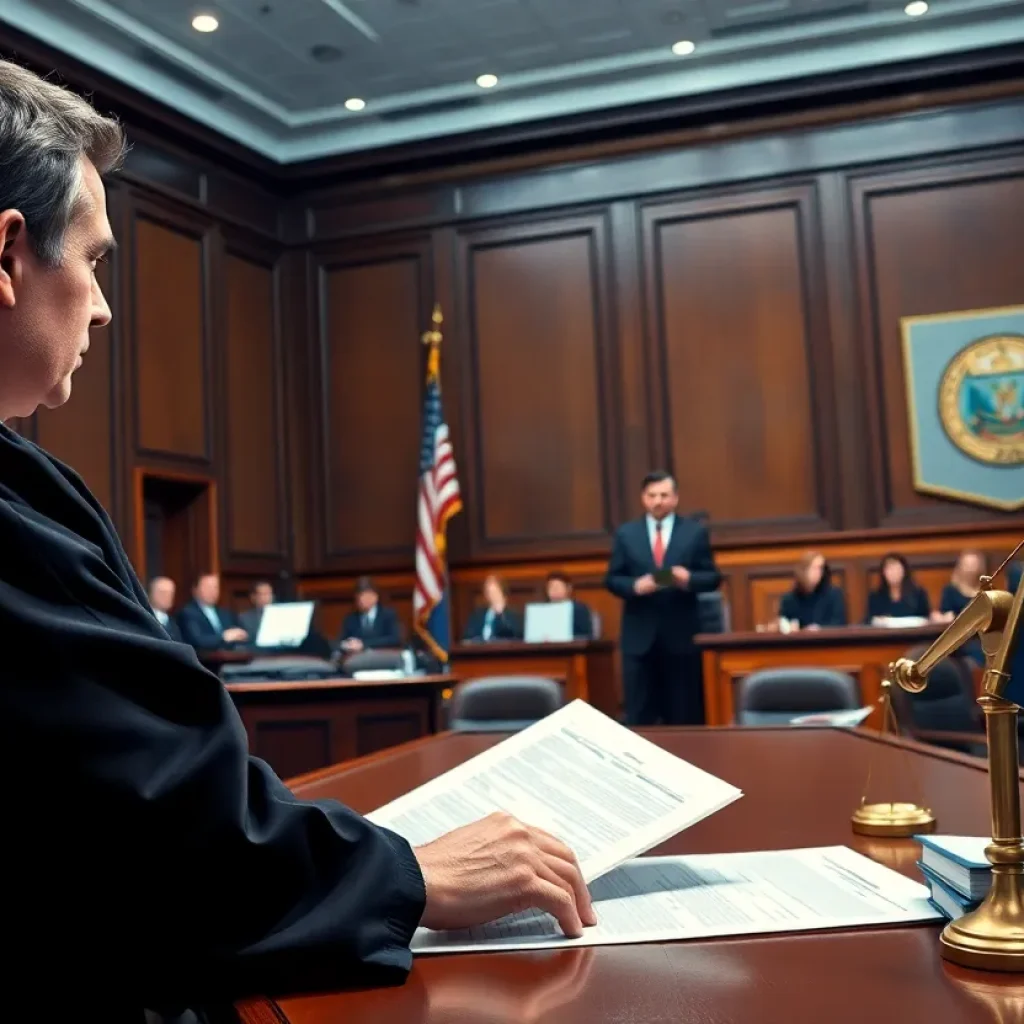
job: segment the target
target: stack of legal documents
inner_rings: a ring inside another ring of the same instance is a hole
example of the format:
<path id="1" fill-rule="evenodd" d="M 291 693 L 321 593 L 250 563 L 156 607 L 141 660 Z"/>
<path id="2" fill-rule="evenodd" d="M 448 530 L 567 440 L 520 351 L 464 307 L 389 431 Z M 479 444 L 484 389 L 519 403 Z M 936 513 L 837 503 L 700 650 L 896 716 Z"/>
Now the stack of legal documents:
<path id="1" fill-rule="evenodd" d="M 452 933 L 418 929 L 411 948 L 418 954 L 668 941 L 723 936 L 868 926 L 939 919 L 925 887 L 843 847 L 711 855 L 638 858 L 642 854 L 742 797 L 738 788 L 659 748 L 581 701 L 577 701 L 368 816 L 418 846 L 500 809 L 559 837 L 575 851 L 595 904 L 599 923 L 578 939 L 565 939 L 553 917 L 538 911 L 523 912 L 477 928 Z"/>

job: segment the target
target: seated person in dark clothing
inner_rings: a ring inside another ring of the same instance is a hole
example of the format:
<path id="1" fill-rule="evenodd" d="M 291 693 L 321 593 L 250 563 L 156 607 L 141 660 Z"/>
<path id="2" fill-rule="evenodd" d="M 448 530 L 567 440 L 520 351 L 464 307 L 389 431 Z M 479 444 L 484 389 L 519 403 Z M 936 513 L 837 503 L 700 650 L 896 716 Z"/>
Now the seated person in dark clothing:
<path id="1" fill-rule="evenodd" d="M 402 647 L 400 623 L 395 611 L 380 604 L 379 595 L 371 579 L 363 576 L 358 582 L 355 592 L 356 610 L 346 616 L 342 628 L 339 645 L 341 650 L 349 654 L 371 649 Z"/>
<path id="2" fill-rule="evenodd" d="M 172 640 L 182 643 L 182 636 L 177 624 L 170 614 L 174 604 L 176 589 L 176 585 L 173 580 L 165 576 L 156 576 L 150 582 L 148 590 L 149 601 L 154 615 Z"/>
<path id="3" fill-rule="evenodd" d="M 476 608 L 471 615 L 463 637 L 464 641 L 479 641 L 518 640 L 523 638 L 523 624 L 521 616 L 508 607 L 508 589 L 503 580 L 495 575 L 489 575 L 484 581 L 482 588 L 485 606 Z"/>
<path id="4" fill-rule="evenodd" d="M 845 599 L 842 591 L 831 584 L 831 571 L 823 554 L 809 551 L 802 559 L 795 572 L 795 583 L 793 589 L 781 598 L 779 613 L 780 620 L 785 620 L 792 629 L 795 622 L 797 628 L 814 630 L 824 627 L 837 627 L 847 625 Z"/>
<path id="5" fill-rule="evenodd" d="M 880 567 L 880 584 L 869 596 L 865 622 L 872 625 L 885 625 L 888 620 L 894 618 L 929 618 L 931 611 L 929 598 L 924 589 L 916 584 L 905 557 L 897 553 L 889 553 L 883 557 Z"/>
<path id="6" fill-rule="evenodd" d="M 546 581 L 545 592 L 547 601 L 553 603 L 571 601 L 573 609 L 573 636 L 577 639 L 589 639 L 593 637 L 594 631 L 592 615 L 587 605 L 573 598 L 573 589 L 569 577 L 564 573 L 555 571 L 549 574 Z"/>
<path id="7" fill-rule="evenodd" d="M 0 772 L 6 780 L 4 925 L 18 939 L 5 949 L 5 970 L 13 980 L 61 976 L 41 994 L 32 984 L 7 985 L 7 1018 L 137 1023 L 200 1004 L 227 1004 L 246 997 L 400 983 L 412 967 L 410 940 L 419 924 L 434 930 L 468 928 L 532 907 L 556 916 L 566 934 L 577 938 L 596 919 L 575 856 L 562 842 L 504 814 L 490 815 L 418 848 L 332 799 L 300 800 L 261 759 L 249 756 L 242 719 L 226 689 L 185 644 L 172 642 L 158 619 L 105 510 L 74 471 L 4 424 L 68 402 L 77 368 L 89 362 L 90 334 L 112 321 L 97 268 L 114 247 L 102 176 L 119 166 L 126 146 L 122 128 L 78 96 L 0 59 L 0 526 L 0 631 L 9 660 L 0 689 Z M 158 301 L 173 316 L 181 296 L 170 274 Z"/>
<path id="8" fill-rule="evenodd" d="M 245 643 L 249 638 L 245 630 L 241 628 L 238 618 L 231 609 L 218 605 L 220 594 L 220 577 L 213 573 L 206 573 L 199 577 L 193 588 L 193 599 L 183 607 L 178 616 L 178 624 L 183 640 L 198 651 L 209 651 L 227 649 L 241 643 Z"/>
<path id="9" fill-rule="evenodd" d="M 950 623 L 963 611 L 978 592 L 980 585 L 980 578 L 986 571 L 986 557 L 981 551 L 965 550 L 960 554 L 951 576 L 951 581 L 942 590 L 938 612 L 932 616 L 937 622 Z M 982 667 L 985 660 L 980 638 L 975 635 L 960 648 L 960 654 Z"/>

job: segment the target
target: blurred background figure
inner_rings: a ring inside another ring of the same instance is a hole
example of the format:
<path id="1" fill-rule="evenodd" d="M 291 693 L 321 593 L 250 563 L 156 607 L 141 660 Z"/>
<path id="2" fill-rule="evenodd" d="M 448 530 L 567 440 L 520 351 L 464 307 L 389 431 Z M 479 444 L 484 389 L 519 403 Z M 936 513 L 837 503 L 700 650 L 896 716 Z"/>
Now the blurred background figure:
<path id="1" fill-rule="evenodd" d="M 813 551 L 805 554 L 796 568 L 793 589 L 782 598 L 779 610 L 780 628 L 785 630 L 802 629 L 819 629 L 825 627 L 838 627 L 847 625 L 846 603 L 842 590 L 832 584 L 830 567 L 822 553 Z"/>
<path id="2" fill-rule="evenodd" d="M 464 641 L 480 641 L 517 640 L 523 638 L 523 622 L 521 616 L 508 607 L 508 589 L 504 579 L 493 574 L 485 578 L 481 589 L 484 605 L 474 609 L 470 616 L 464 634 Z"/>
<path id="3" fill-rule="evenodd" d="M 368 649 L 402 647 L 401 631 L 397 615 L 392 608 L 381 605 L 376 587 L 370 577 L 362 577 L 358 582 L 354 593 L 355 610 L 347 615 L 344 621 L 339 642 L 340 650 L 351 655 Z"/>
<path id="4" fill-rule="evenodd" d="M 869 596 L 865 622 L 874 625 L 885 625 L 888 620 L 913 618 L 928 619 L 931 613 L 930 601 L 925 590 L 916 584 L 906 558 L 901 554 L 893 552 L 884 556 L 880 564 L 879 573 L 880 577 L 878 586 Z"/>

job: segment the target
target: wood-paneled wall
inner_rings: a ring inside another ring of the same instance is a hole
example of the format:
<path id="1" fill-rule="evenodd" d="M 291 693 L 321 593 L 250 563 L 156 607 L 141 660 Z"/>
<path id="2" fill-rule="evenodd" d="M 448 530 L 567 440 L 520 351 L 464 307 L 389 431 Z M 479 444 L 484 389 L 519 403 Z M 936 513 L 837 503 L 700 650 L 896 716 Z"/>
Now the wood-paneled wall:
<path id="1" fill-rule="evenodd" d="M 484 167 L 388 187 L 328 191 L 308 196 L 289 212 L 294 239 L 309 246 L 314 262 L 359 266 L 360 289 L 346 277 L 320 271 L 312 284 L 319 309 L 348 308 L 358 328 L 346 336 L 322 323 L 310 338 L 319 359 L 332 366 L 345 352 L 360 383 L 331 381 L 314 443 L 333 453 L 351 435 L 363 450 L 342 475 L 331 461 L 319 482 L 326 522 L 313 524 L 303 590 L 320 597 L 329 629 L 347 605 L 355 572 L 377 571 L 385 594 L 407 616 L 411 599 L 412 467 L 416 451 L 413 313 L 437 298 L 446 310 L 445 398 L 467 510 L 451 524 L 455 622 L 462 626 L 483 573 L 495 568 L 510 578 L 515 600 L 534 594 L 551 565 L 569 568 L 614 635 L 619 609 L 600 584 L 614 526 L 639 511 L 639 480 L 654 465 L 678 475 L 683 509 L 708 513 L 736 626 L 748 629 L 771 618 L 800 552 L 810 545 L 830 553 L 855 619 L 862 617 L 871 574 L 886 549 L 907 551 L 936 599 L 959 549 L 975 545 L 999 555 L 1024 531 L 1024 518 L 916 493 L 912 483 L 899 319 L 911 315 L 1024 303 L 1024 142 L 1015 126 L 1024 123 L 1024 98 L 1009 98 L 725 138 L 711 135 L 688 144 L 493 175 Z M 354 487 L 374 522 L 351 529 L 346 518 Z"/>
<path id="2" fill-rule="evenodd" d="M 410 600 L 424 331 L 435 300 L 445 310 L 444 391 L 465 504 L 449 535 L 458 626 L 484 573 L 496 567 L 510 577 L 517 601 L 534 592 L 551 565 L 569 568 L 614 635 L 617 607 L 599 585 L 615 525 L 637 513 L 639 479 L 654 465 L 678 475 L 684 509 L 707 512 L 737 626 L 766 620 L 800 550 L 810 545 L 829 551 L 859 616 L 871 565 L 889 547 L 911 552 L 932 586 L 967 543 L 1001 552 L 1024 519 L 917 494 L 911 479 L 899 317 L 1024 302 L 1024 141 L 1024 88 L 1003 87 L 926 99 L 679 132 L 539 154 L 338 185 L 189 146 L 148 119 L 127 123 L 134 145 L 126 169 L 110 186 L 111 215 L 121 247 L 104 276 L 117 319 L 96 336 L 68 406 L 35 417 L 20 428 L 80 470 L 113 515 L 133 556 L 139 549 L 138 471 L 191 474 L 216 484 L 217 561 L 236 599 L 254 578 L 295 578 L 324 601 L 326 626 L 332 629 L 359 574 L 371 572 L 405 613 Z"/>

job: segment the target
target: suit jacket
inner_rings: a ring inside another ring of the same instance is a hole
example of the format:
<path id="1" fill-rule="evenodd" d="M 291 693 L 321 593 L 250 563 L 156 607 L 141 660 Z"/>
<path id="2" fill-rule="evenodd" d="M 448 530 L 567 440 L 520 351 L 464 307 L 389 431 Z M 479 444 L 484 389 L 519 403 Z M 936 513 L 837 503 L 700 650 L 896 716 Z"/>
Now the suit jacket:
<path id="1" fill-rule="evenodd" d="M 577 600 L 573 600 L 573 636 L 577 639 L 589 639 L 593 637 L 593 621 L 591 611 L 587 605 Z"/>
<path id="2" fill-rule="evenodd" d="M 157 618 L 158 624 L 162 625 L 169 637 L 176 642 L 183 642 L 182 634 L 173 616 L 168 615 L 167 622 L 162 624 Z M 154 618 L 156 616 L 154 611 Z"/>
<path id="3" fill-rule="evenodd" d="M 241 612 L 238 617 L 240 626 L 245 630 L 248 635 L 248 643 L 254 644 L 257 636 L 262 618 L 263 610 L 262 608 L 251 607 Z"/>
<path id="4" fill-rule="evenodd" d="M 207 651 L 228 648 L 234 646 L 225 642 L 222 637 L 222 631 L 239 626 L 239 621 L 234 612 L 227 608 L 217 607 L 217 612 L 223 630 L 219 633 L 210 622 L 197 601 L 193 599 L 184 606 L 179 613 L 177 621 L 184 641 L 198 651 Z"/>
<path id="5" fill-rule="evenodd" d="M 5 868 L 5 927 L 19 939 L 5 953 L 5 967 L 15 977 L 40 976 L 61 963 L 61 985 L 47 996 L 48 1014 L 99 1020 L 125 1020 L 128 1010 L 229 1002 L 250 994 L 369 987 L 403 980 L 412 964 L 408 945 L 425 905 L 424 882 L 408 842 L 330 799 L 303 802 L 261 760 L 249 756 L 244 726 L 225 688 L 186 645 L 171 643 L 157 619 L 105 512 L 75 473 L 0 424 L 0 631 L 19 669 L 5 673 L 0 693 L 0 769 L 8 779 L 24 773 L 24 751 L 38 752 L 31 777 L 4 792 Z"/>
<path id="6" fill-rule="evenodd" d="M 624 601 L 620 637 L 621 649 L 624 655 L 642 656 L 656 644 L 669 653 L 681 653 L 693 649 L 693 638 L 700 630 L 697 593 L 717 590 L 721 581 L 721 572 L 716 568 L 706 528 L 694 520 L 676 516 L 662 569 L 681 566 L 690 570 L 691 577 L 687 587 L 670 586 L 647 595 L 637 595 L 633 588 L 637 579 L 656 570 L 645 517 L 624 524 L 616 533 L 605 582 L 606 588 Z"/>
<path id="7" fill-rule="evenodd" d="M 519 614 L 506 606 L 505 611 L 497 617 L 492 625 L 491 641 L 512 640 L 520 640 L 523 636 L 523 620 Z M 484 607 L 477 607 L 471 614 L 463 636 L 463 641 L 482 641 L 488 608 Z"/>
<path id="8" fill-rule="evenodd" d="M 349 613 L 344 621 L 339 642 L 349 639 L 360 639 L 366 649 L 402 647 L 401 630 L 397 614 L 394 609 L 378 604 L 376 614 L 372 625 L 368 627 L 364 626 L 362 613 L 356 612 Z"/>

